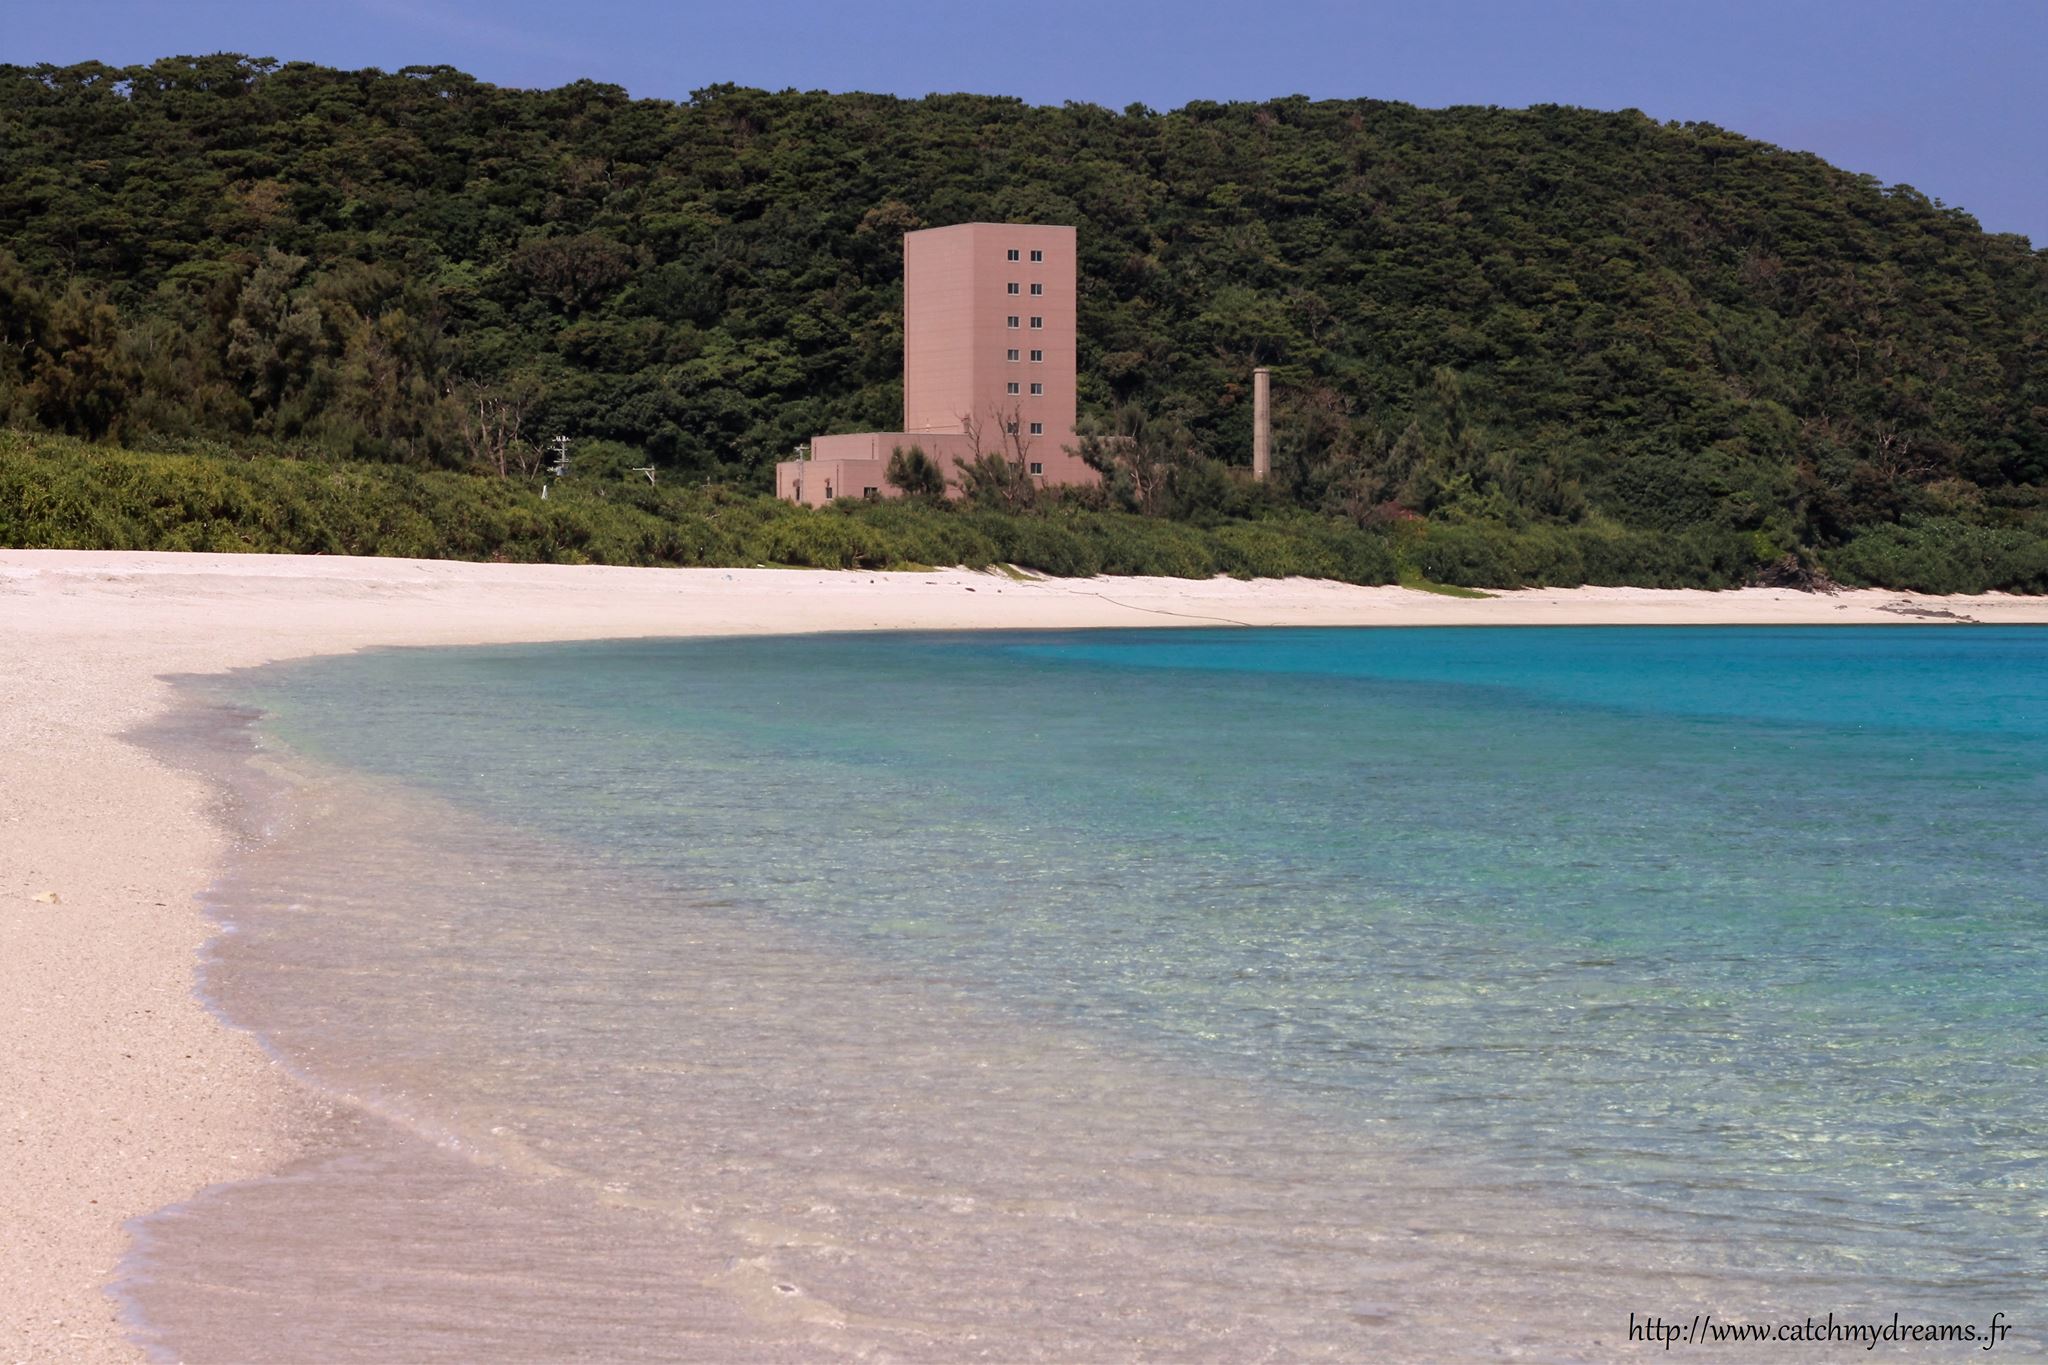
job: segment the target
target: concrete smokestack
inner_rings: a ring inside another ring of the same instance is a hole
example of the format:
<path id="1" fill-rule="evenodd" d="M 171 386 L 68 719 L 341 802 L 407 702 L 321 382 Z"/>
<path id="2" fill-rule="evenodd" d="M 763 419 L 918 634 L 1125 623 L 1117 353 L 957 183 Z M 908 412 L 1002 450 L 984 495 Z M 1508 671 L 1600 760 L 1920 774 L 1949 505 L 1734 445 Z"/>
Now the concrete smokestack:
<path id="1" fill-rule="evenodd" d="M 1254 479 L 1261 482 L 1270 478 L 1271 468 L 1270 369 L 1259 367 L 1253 370 L 1254 425 L 1252 466 Z"/>

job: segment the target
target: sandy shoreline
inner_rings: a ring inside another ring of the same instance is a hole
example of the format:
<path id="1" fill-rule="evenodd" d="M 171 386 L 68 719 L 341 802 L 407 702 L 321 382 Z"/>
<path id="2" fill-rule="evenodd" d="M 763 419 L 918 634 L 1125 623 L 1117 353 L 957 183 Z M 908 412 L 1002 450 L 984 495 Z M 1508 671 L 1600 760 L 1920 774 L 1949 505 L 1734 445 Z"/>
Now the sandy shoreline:
<path id="1" fill-rule="evenodd" d="M 1479 600 L 1303 581 L 1243 583 L 1145 579 L 1024 582 L 965 572 L 889 574 L 546 567 L 411 561 L 0 550 L 0 996 L 10 1044 L 0 1057 L 0 1226 L 0 1360 L 134 1360 L 104 1287 L 126 1243 L 123 1222 L 215 1182 L 265 1171 L 289 1153 L 300 1096 L 249 1037 L 219 1026 L 191 994 L 195 957 L 209 930 L 194 901 L 224 850 L 198 778 L 166 769 L 121 736 L 168 705 L 167 673 L 203 672 L 364 647 L 831 630 L 1244 625 L 1899 624 L 1942 612 L 1990 623 L 2048 623 L 2048 598 L 1918 598 L 1874 591 L 1819 597 L 1769 589 L 1724 593 L 1599 589 L 1528 591 Z"/>

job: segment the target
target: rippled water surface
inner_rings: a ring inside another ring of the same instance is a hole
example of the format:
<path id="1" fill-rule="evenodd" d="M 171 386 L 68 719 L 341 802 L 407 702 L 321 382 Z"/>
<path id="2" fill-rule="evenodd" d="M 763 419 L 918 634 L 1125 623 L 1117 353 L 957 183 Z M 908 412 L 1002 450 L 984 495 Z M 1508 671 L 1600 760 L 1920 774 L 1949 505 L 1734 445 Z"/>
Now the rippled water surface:
<path id="1" fill-rule="evenodd" d="M 280 1177 L 223 1188 L 147 1222 L 128 1292 L 147 1339 L 193 1361 L 292 1351 L 332 1358 L 760 1357 L 1606 1358 L 1636 1311 L 2036 1318 L 2048 1272 L 2048 633 L 2021 628 L 1124 632 L 826 637 L 375 653 L 256 671 L 194 700 L 232 738 L 230 703 L 259 712 L 260 781 L 228 764 L 249 836 L 214 898 L 227 923 L 206 987 L 333 1101 L 332 1132 Z"/>

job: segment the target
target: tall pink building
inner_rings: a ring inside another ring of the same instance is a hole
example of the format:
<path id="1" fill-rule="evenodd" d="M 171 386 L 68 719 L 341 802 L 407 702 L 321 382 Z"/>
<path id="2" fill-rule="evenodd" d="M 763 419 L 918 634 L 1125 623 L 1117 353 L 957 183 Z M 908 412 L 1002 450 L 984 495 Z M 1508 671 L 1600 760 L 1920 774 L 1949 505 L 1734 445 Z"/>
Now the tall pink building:
<path id="1" fill-rule="evenodd" d="M 1092 483 L 1099 476 L 1066 448 L 1075 445 L 1077 305 L 1076 230 L 1066 226 L 972 223 L 905 234 L 904 415 L 902 431 L 814 436 L 807 458 L 777 464 L 777 495 L 816 507 L 844 496 L 895 496 L 884 475 L 893 449 L 919 446 L 938 463 L 953 487 L 960 481 L 955 461 L 997 451 L 1024 462 L 1031 477 L 1047 484 Z"/>

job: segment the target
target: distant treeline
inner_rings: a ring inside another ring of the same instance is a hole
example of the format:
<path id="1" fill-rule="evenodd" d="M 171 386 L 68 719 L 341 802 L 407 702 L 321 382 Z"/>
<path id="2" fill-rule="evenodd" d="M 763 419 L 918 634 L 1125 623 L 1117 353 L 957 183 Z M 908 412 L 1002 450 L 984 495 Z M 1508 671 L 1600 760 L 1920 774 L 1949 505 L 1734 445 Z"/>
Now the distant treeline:
<path id="1" fill-rule="evenodd" d="M 1428 111 L 1372 100 L 1197 104 L 1167 113 L 958 95 L 917 100 L 712 87 L 674 105 L 585 81 L 553 91 L 500 90 L 442 66 L 383 74 L 215 55 L 138 66 L 0 67 L 0 424 L 155 448 L 210 440 L 238 450 L 518 476 L 555 432 L 680 478 L 764 490 L 771 463 L 814 432 L 891 428 L 900 420 L 901 233 L 979 218 L 1079 226 L 1083 407 L 1103 427 L 1148 423 L 1159 467 L 1114 478 L 1101 503 L 1163 517 L 1347 523 L 1364 534 L 1486 544 L 1582 546 L 1526 561 L 1474 549 L 1473 575 L 1611 575 L 1608 543 L 1757 547 L 1740 561 L 1793 554 L 1898 585 L 1936 563 L 2014 583 L 2048 516 L 2048 256 L 1925 198 L 1711 126 L 1557 107 Z M 1277 372 L 1275 483 L 1263 500 L 1245 504 L 1224 472 L 1249 452 L 1248 371 L 1257 363 Z M 1733 571 L 1725 553 L 1672 555 L 1707 578 Z"/>
<path id="2" fill-rule="evenodd" d="M 724 487 L 654 486 L 637 476 L 594 473 L 554 483 L 544 499 L 537 482 L 347 461 L 134 452 L 78 440 L 0 431 L 0 544 L 57 548 L 370 555 L 526 562 L 739 567 L 766 565 L 877 569 L 1009 565 L 1051 575 L 1308 576 L 1356 583 L 1504 587 L 1592 583 L 1655 587 L 1740 586 L 1771 565 L 1772 547 L 1755 535 L 1707 530 L 1659 534 L 1600 524 L 1511 528 L 1495 523 L 1443 523 L 1414 518 L 1365 530 L 1339 518 L 1268 510 L 1257 518 L 1210 515 L 1191 522 L 1053 501 L 1018 510 L 913 498 L 884 502 L 848 500 L 819 511 Z M 2048 542 L 2019 533 L 1930 523 L 1862 537 L 1822 566 L 1845 581 L 1943 592 L 2048 591 Z"/>

